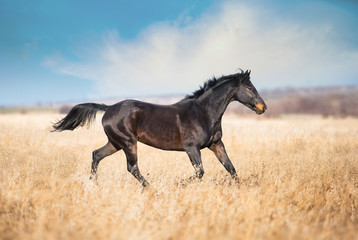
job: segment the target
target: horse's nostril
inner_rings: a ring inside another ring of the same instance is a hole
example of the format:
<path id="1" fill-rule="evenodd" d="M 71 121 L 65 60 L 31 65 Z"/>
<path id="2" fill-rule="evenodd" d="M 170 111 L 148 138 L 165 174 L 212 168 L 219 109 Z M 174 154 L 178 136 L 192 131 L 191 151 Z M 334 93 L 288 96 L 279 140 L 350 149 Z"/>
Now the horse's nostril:
<path id="1" fill-rule="evenodd" d="M 260 111 L 264 111 L 266 108 L 265 104 L 259 103 L 261 104 L 257 104 L 256 106 Z"/>

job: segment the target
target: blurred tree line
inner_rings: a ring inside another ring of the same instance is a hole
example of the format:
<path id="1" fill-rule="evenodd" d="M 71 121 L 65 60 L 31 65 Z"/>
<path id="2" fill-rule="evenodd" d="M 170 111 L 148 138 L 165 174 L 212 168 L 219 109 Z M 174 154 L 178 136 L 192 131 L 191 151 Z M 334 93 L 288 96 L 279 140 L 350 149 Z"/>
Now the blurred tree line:
<path id="1" fill-rule="evenodd" d="M 305 88 L 297 89 L 293 88 L 279 89 L 259 91 L 268 106 L 267 112 L 262 117 L 279 117 L 283 115 L 292 114 L 320 115 L 324 117 L 329 117 L 329 116 L 341 118 L 349 116 L 354 117 L 358 117 L 358 86 L 341 86 L 339 87 L 327 87 Z M 239 103 L 234 103 L 229 105 L 227 112 L 243 116 L 255 116 L 251 110 Z M 141 100 L 154 103 L 163 104 L 173 103 L 183 98 L 179 96 L 175 97 L 171 97 L 166 97 L 146 98 Z M 67 114 L 75 104 L 63 104 L 57 110 L 62 114 Z M 105 103 L 110 105 L 124 99 L 113 99 L 111 100 L 107 100 Z"/>
<path id="2" fill-rule="evenodd" d="M 358 87 L 321 87 L 319 88 L 295 89 L 286 89 L 267 91 L 262 91 L 261 95 L 268 106 L 268 108 L 264 116 L 269 117 L 279 117 L 286 114 L 297 114 L 320 115 L 328 118 L 329 116 L 341 118 L 349 116 L 358 117 Z M 228 110 L 240 115 L 247 115 L 252 112 L 240 104 L 236 104 Z"/>

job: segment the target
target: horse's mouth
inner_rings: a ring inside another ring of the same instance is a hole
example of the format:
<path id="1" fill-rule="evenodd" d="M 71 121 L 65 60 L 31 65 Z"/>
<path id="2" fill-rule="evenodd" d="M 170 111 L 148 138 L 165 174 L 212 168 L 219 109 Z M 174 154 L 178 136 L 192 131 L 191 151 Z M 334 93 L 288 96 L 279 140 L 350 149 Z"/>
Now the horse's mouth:
<path id="1" fill-rule="evenodd" d="M 255 113 L 259 115 L 264 113 L 267 108 L 266 104 L 261 103 L 254 105 L 255 104 L 251 104 L 247 103 L 249 104 L 243 104 L 253 111 L 257 112 Z"/>

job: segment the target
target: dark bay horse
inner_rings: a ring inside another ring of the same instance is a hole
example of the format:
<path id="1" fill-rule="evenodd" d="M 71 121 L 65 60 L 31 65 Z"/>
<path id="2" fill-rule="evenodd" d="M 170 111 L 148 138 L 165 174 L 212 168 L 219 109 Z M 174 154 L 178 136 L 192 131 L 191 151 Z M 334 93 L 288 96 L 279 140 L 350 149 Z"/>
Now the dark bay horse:
<path id="1" fill-rule="evenodd" d="M 79 126 L 84 126 L 94 120 L 97 111 L 105 111 L 102 121 L 103 128 L 108 138 L 107 144 L 92 153 L 91 179 L 96 179 L 99 162 L 104 158 L 122 149 L 125 153 L 127 161 L 127 169 L 144 187 L 149 185 L 139 171 L 137 157 L 137 141 L 164 150 L 186 151 L 195 170 L 196 178 L 202 178 L 204 171 L 202 164 L 200 149 L 207 148 L 212 150 L 221 163 L 234 179 L 238 180 L 235 169 L 227 155 L 222 139 L 222 130 L 221 123 L 222 117 L 229 103 L 233 101 L 238 101 L 259 114 L 264 113 L 267 107 L 250 80 L 250 71 L 242 72 L 225 76 L 218 79 L 214 78 L 206 82 L 201 88 L 177 103 L 170 105 L 159 105 L 133 100 L 125 100 L 110 106 L 102 104 L 90 103 L 79 104 L 73 107 L 67 116 L 53 125 L 54 131 L 73 130 Z"/>

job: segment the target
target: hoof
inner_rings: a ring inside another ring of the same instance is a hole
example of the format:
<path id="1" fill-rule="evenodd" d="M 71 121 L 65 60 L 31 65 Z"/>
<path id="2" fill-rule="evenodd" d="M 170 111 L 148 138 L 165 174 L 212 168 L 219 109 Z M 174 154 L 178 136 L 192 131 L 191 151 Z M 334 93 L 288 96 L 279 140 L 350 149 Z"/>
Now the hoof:
<path id="1" fill-rule="evenodd" d="M 232 177 L 237 185 L 238 184 L 240 183 L 240 180 L 236 173 L 232 175 Z"/>
<path id="2" fill-rule="evenodd" d="M 89 180 L 96 181 L 97 181 L 97 175 L 95 175 L 91 174 L 89 178 Z"/>
<path id="3" fill-rule="evenodd" d="M 142 183 L 142 186 L 145 188 L 149 187 L 150 185 L 145 179 Z"/>

